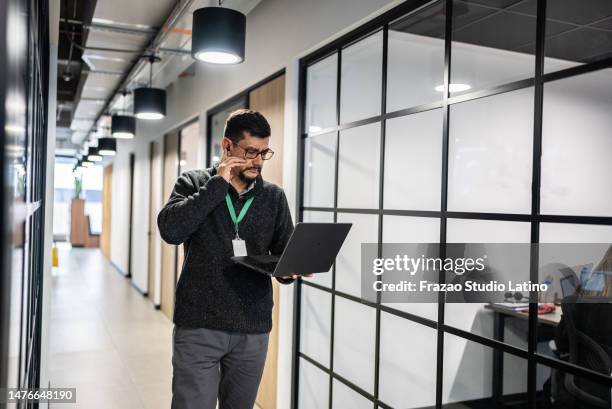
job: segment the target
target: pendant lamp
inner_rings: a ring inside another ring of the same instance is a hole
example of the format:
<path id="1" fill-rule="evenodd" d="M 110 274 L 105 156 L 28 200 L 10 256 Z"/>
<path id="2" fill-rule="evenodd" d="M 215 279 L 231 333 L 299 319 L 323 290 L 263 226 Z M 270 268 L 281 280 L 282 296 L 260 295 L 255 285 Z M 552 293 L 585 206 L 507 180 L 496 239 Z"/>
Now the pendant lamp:
<path id="1" fill-rule="evenodd" d="M 201 61 L 217 64 L 236 64 L 244 61 L 245 51 L 246 25 L 246 16 L 240 12 L 232 9 L 217 7 L 206 7 L 195 10 L 193 14 L 192 37 L 192 48 L 191 53 L 194 58 Z"/>
<path id="2" fill-rule="evenodd" d="M 135 133 L 135 118 L 131 116 L 121 115 L 113 115 L 111 121 L 111 131 L 113 138 L 124 139 L 130 139 L 134 137 Z"/>
<path id="3" fill-rule="evenodd" d="M 117 147 L 116 149 L 117 139 L 108 137 L 103 137 L 98 140 L 98 153 L 103 156 L 115 156 Z"/>
<path id="4" fill-rule="evenodd" d="M 161 59 L 154 56 L 149 56 L 150 67 L 149 86 L 138 88 L 134 90 L 134 115 L 139 119 L 151 120 L 162 119 L 166 114 L 166 90 L 152 87 L 152 78 L 153 64 Z"/>
<path id="5" fill-rule="evenodd" d="M 123 96 L 123 111 L 124 113 L 112 115 L 111 120 L 111 133 L 112 137 L 122 139 L 129 139 L 134 138 L 135 134 L 136 122 L 134 117 L 125 113 L 126 112 L 126 97 L 127 93 L 125 90 L 122 92 Z"/>
<path id="6" fill-rule="evenodd" d="M 91 162 L 98 162 L 102 160 L 103 159 L 101 155 L 99 154 L 98 149 L 99 148 L 93 147 L 89 147 L 88 150 L 87 156 L 87 160 Z"/>

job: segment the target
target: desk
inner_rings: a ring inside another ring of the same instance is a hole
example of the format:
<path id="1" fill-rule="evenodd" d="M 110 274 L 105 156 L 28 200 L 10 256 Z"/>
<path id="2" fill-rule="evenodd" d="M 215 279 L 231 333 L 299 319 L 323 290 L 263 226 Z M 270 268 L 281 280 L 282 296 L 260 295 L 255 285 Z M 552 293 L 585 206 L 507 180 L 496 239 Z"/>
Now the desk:
<path id="1" fill-rule="evenodd" d="M 485 308 L 494 312 L 494 339 L 498 341 L 504 342 L 505 320 L 507 317 L 528 320 L 528 313 L 515 311 L 511 309 L 493 304 L 487 304 Z M 493 355 L 493 368 L 492 391 L 493 402 L 498 406 L 503 393 L 503 351 L 494 348 Z M 546 325 L 555 327 L 559 324 L 562 315 L 560 305 L 556 309 L 553 313 L 538 315 L 538 325 Z"/>

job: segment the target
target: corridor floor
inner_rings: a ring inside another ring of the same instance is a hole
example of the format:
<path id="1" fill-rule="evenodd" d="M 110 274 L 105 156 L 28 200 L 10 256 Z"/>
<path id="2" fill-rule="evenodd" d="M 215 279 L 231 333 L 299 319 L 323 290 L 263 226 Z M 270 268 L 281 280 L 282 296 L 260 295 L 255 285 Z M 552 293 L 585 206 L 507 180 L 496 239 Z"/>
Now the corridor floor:
<path id="1" fill-rule="evenodd" d="M 76 387 L 77 404 L 52 404 L 50 408 L 93 409 L 101 408 L 142 409 L 170 408 L 171 397 L 171 345 L 172 323 L 145 298 L 131 286 L 130 281 L 118 273 L 98 249 L 72 248 L 65 244 L 59 246 L 59 268 L 54 268 L 51 301 L 49 372 L 52 387 Z"/>
<path id="2" fill-rule="evenodd" d="M 73 248 L 65 243 L 59 243 L 59 267 L 53 269 L 51 303 L 49 360 L 48 364 L 51 387 L 76 387 L 77 404 L 51 404 L 50 409 L 169 409 L 171 400 L 171 384 L 172 374 L 171 357 L 172 323 L 131 285 L 130 280 L 121 275 L 97 249 Z"/>

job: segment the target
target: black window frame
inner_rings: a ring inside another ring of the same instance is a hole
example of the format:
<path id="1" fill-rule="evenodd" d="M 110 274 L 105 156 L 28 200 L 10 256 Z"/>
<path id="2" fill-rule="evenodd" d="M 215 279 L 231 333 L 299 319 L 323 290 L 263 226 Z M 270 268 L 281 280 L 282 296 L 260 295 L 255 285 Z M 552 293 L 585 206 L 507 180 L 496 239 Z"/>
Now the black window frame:
<path id="1" fill-rule="evenodd" d="M 335 222 L 339 213 L 371 214 L 378 215 L 378 229 L 379 257 L 382 252 L 382 216 L 397 215 L 436 218 L 440 220 L 440 250 L 443 258 L 446 241 L 447 219 L 467 219 L 530 222 L 530 243 L 539 243 L 540 223 L 565 223 L 599 225 L 612 225 L 612 216 L 574 216 L 540 213 L 540 204 L 543 98 L 546 83 L 612 67 L 612 57 L 549 73 L 544 73 L 546 9 L 546 0 L 537 0 L 535 67 L 534 77 L 483 89 L 452 97 L 445 93 L 442 101 L 390 112 L 386 111 L 388 32 L 390 23 L 399 18 L 441 1 L 446 9 L 444 42 L 444 87 L 449 89 L 453 20 L 453 0 L 408 0 L 300 59 L 299 64 L 299 92 L 296 212 L 298 221 L 303 221 L 303 211 L 332 212 Z M 294 291 L 291 408 L 299 408 L 299 377 L 300 359 L 307 361 L 329 375 L 329 408 L 332 408 L 332 387 L 334 378 L 371 401 L 375 408 L 391 408 L 379 399 L 380 334 L 381 312 L 392 314 L 437 330 L 436 408 L 443 408 L 442 394 L 444 334 L 451 334 L 493 349 L 496 354 L 508 354 L 527 360 L 527 406 L 535 409 L 537 401 L 537 366 L 541 365 L 612 386 L 612 377 L 538 353 L 537 348 L 537 304 L 531 302 L 529 312 L 527 349 L 519 347 L 444 324 L 444 303 L 442 292 L 438 301 L 438 317 L 436 321 L 381 305 L 379 292 L 375 303 L 335 290 L 335 264 L 332 270 L 332 283 L 330 288 L 305 280 L 297 280 Z M 531 213 L 491 213 L 447 211 L 448 177 L 449 121 L 451 105 L 530 87 L 534 88 L 534 121 L 533 136 L 531 206 Z M 438 108 L 443 109 L 443 126 L 441 206 L 440 211 L 406 210 L 388 210 L 383 207 L 385 134 L 386 120 Z M 380 147 L 379 202 L 378 209 L 338 208 L 338 150 L 340 131 L 371 123 L 381 123 Z M 334 329 L 334 308 L 336 296 L 376 308 L 374 392 L 372 395 L 333 371 Z M 342 124 L 340 118 L 342 49 L 381 30 L 383 34 L 381 115 Z M 334 196 L 334 207 L 304 206 L 304 158 L 306 137 L 334 133 L 336 138 Z M 307 286 L 331 294 L 330 368 L 300 351 L 301 286 Z M 333 54 L 337 55 L 336 126 L 309 133 L 306 127 L 307 68 Z M 538 282 L 538 255 L 532 253 L 530 264 L 530 281 Z M 537 300 L 537 292 L 531 292 L 530 297 Z"/>

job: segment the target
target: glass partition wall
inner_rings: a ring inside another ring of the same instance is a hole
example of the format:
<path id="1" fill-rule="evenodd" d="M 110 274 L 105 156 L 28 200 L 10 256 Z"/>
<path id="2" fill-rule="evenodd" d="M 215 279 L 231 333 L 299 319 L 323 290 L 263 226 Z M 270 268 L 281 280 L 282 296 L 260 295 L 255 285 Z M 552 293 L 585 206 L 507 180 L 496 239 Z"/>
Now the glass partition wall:
<path id="1" fill-rule="evenodd" d="M 612 4 L 599 2 L 583 6 L 579 1 L 511 0 L 444 0 L 431 2 L 407 1 L 301 60 L 298 220 L 354 223 L 351 232 L 331 272 L 296 284 L 296 300 L 292 408 L 549 407 L 552 395 L 559 407 L 587 407 L 571 393 L 565 402 L 551 392 L 566 375 L 599 393 L 607 391 L 609 405 L 612 371 L 565 359 L 549 347 L 559 329 L 538 317 L 535 303 L 524 318 L 509 319 L 484 308 L 483 304 L 408 303 L 388 304 L 361 298 L 360 244 L 383 243 L 454 243 L 612 243 L 612 162 L 609 158 L 612 148 Z M 537 253 L 526 260 L 531 281 L 538 282 Z M 611 323 L 612 313 L 605 315 L 602 325 Z"/>
<path id="2" fill-rule="evenodd" d="M 45 201 L 47 160 L 48 90 L 49 81 L 56 78 L 49 76 L 49 14 L 47 1 L 9 1 L 0 2 L 0 30 L 5 30 L 6 36 L 2 35 L 0 81 L 0 172 L 2 183 L 0 195 L 2 206 L 0 213 L 0 341 L 0 390 L 8 387 L 24 390 L 47 386 L 41 384 L 41 362 L 44 352 L 41 348 L 43 337 L 43 290 L 45 243 L 45 209 L 50 204 Z M 19 409 L 26 404 L 19 404 Z"/>

